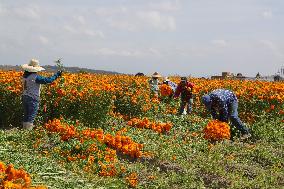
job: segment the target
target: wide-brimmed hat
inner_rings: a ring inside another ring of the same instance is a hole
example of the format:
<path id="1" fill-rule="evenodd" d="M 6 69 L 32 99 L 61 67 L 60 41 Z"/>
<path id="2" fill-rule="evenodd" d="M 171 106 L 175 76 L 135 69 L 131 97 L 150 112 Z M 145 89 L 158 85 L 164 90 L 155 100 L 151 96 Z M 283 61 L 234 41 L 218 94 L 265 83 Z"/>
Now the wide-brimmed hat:
<path id="1" fill-rule="evenodd" d="M 212 101 L 210 96 L 208 95 L 203 95 L 202 98 L 202 102 L 205 106 L 207 110 L 210 110 L 212 105 Z"/>
<path id="2" fill-rule="evenodd" d="M 30 72 L 37 72 L 45 70 L 43 67 L 39 66 L 39 61 L 35 59 L 31 59 L 29 63 L 30 64 L 25 64 L 21 66 L 23 70 Z"/>
<path id="3" fill-rule="evenodd" d="M 158 72 L 154 72 L 152 76 L 154 78 L 158 78 L 162 77 Z"/>
<path id="4" fill-rule="evenodd" d="M 170 81 L 168 77 L 165 77 L 164 80 L 165 81 L 167 82 Z"/>

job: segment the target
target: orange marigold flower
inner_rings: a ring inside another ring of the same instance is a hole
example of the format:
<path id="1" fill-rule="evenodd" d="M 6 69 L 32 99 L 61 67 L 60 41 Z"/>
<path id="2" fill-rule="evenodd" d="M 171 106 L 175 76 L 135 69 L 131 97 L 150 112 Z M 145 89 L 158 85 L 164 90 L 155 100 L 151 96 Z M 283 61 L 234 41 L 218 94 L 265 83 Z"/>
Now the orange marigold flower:
<path id="1" fill-rule="evenodd" d="M 138 184 L 138 180 L 137 173 L 132 173 L 125 178 L 127 182 L 130 187 L 136 187 Z"/>
<path id="2" fill-rule="evenodd" d="M 216 141 L 226 139 L 230 139 L 230 128 L 228 124 L 227 123 L 216 120 L 211 120 L 204 129 L 203 131 L 204 133 L 204 138 L 208 140 L 211 140 Z"/>
<path id="3" fill-rule="evenodd" d="M 173 91 L 171 87 L 165 84 L 164 84 L 160 86 L 160 90 L 161 96 L 165 96 L 163 97 L 169 96 L 173 94 Z"/>

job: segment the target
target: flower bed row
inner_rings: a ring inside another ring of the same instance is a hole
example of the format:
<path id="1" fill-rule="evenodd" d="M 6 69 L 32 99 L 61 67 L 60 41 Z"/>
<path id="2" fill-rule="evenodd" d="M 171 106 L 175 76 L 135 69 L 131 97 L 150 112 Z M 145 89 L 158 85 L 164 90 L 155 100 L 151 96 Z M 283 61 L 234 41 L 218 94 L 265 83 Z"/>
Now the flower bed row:
<path id="1" fill-rule="evenodd" d="M 51 121 L 50 121 L 43 126 L 49 131 L 54 132 L 61 134 L 60 135 L 62 140 L 64 141 L 68 140 L 72 138 L 76 138 L 80 140 L 81 141 L 83 141 L 87 139 L 95 139 L 102 143 L 106 144 L 109 147 L 119 151 L 134 158 L 138 158 L 142 156 L 142 152 L 143 144 L 140 144 L 133 141 L 130 137 L 121 135 L 122 134 L 118 133 L 114 136 L 110 134 L 104 134 L 104 131 L 101 129 L 91 129 L 89 128 L 81 130 L 76 129 L 73 125 L 69 125 L 63 122 L 59 119 L 55 119 Z"/>
<path id="2" fill-rule="evenodd" d="M 147 118 L 140 119 L 138 118 L 131 118 L 127 123 L 127 125 L 134 127 L 141 128 L 151 129 L 159 133 L 168 132 L 169 132 L 173 125 L 173 124 L 169 122 L 165 123 L 157 122 L 152 122 Z"/>

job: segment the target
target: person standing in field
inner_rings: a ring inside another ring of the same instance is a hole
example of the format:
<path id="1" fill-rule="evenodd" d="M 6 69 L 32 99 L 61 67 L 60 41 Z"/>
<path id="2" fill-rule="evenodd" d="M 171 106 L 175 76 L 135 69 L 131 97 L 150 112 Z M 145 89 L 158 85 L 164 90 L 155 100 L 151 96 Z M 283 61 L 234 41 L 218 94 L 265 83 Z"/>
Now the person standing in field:
<path id="1" fill-rule="evenodd" d="M 193 97 L 192 92 L 194 85 L 193 83 L 189 82 L 188 82 L 186 77 L 181 77 L 181 80 L 176 89 L 174 96 L 174 98 L 179 98 L 177 97 L 181 96 L 181 100 L 180 105 L 179 114 L 182 115 L 184 111 L 184 110 L 186 106 L 187 114 L 188 114 L 192 112 Z"/>
<path id="2" fill-rule="evenodd" d="M 40 66 L 39 65 L 39 61 L 35 59 L 31 59 L 29 63 L 30 64 L 25 64 L 21 66 L 24 71 L 23 78 L 23 87 L 22 100 L 24 111 L 23 125 L 23 129 L 27 129 L 30 130 L 34 127 L 33 123 L 36 116 L 39 108 L 40 96 L 40 92 L 41 84 L 46 84 L 51 83 L 55 80 L 62 75 L 62 71 L 58 71 L 57 73 L 50 77 L 44 77 L 37 74 L 37 72 L 39 72 L 45 70 L 45 69 Z"/>
<path id="3" fill-rule="evenodd" d="M 210 111 L 211 115 L 212 115 L 213 119 L 216 119 L 220 121 L 227 122 L 230 120 L 231 124 L 237 128 L 240 132 L 242 135 L 241 139 L 245 139 L 251 137 L 251 135 L 248 128 L 243 124 L 238 116 L 238 100 L 236 96 L 232 91 L 224 89 L 218 89 L 214 90 L 208 94 L 202 96 L 202 102 L 205 106 L 208 111 Z"/>
<path id="4" fill-rule="evenodd" d="M 159 94 L 159 85 L 161 84 L 159 80 L 160 77 L 161 79 L 161 75 L 157 72 L 154 72 L 151 79 L 149 81 L 151 93 L 152 94 L 156 96 Z"/>

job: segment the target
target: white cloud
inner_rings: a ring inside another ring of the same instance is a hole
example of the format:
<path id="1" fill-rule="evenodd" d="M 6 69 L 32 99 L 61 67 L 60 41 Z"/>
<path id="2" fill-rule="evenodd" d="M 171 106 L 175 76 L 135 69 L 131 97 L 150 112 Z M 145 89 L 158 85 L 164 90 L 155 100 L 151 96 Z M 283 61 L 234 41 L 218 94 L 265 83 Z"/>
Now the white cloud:
<path id="1" fill-rule="evenodd" d="M 24 18 L 25 19 L 31 19 L 36 20 L 40 19 L 40 12 L 38 7 L 34 6 L 28 6 L 24 7 L 18 7 L 12 8 L 10 13 L 19 17 L 22 19 Z"/>
<path id="2" fill-rule="evenodd" d="M 76 33 L 76 29 L 72 27 L 69 25 L 64 25 L 63 28 L 64 30 L 70 33 Z"/>
<path id="3" fill-rule="evenodd" d="M 116 50 L 108 48 L 103 48 L 95 50 L 95 54 L 97 55 L 108 56 L 127 56 L 125 57 L 133 56 L 133 53 L 127 50 Z"/>
<path id="4" fill-rule="evenodd" d="M 163 31 L 172 31 L 176 30 L 176 27 L 175 18 L 171 16 L 163 15 L 160 12 L 156 11 L 140 11 L 130 17 L 126 19 L 120 18 L 110 18 L 106 20 L 111 27 L 123 30 L 132 31 L 140 31 L 146 29 L 153 29 Z"/>
<path id="5" fill-rule="evenodd" d="M 145 4 L 144 6 L 134 6 L 130 9 L 131 8 L 123 6 L 117 7 L 100 7 L 95 9 L 95 15 L 100 19 L 101 19 L 111 27 L 122 30 L 131 31 L 140 31 L 146 29 L 152 29 L 164 31 L 174 31 L 176 28 L 176 24 L 174 16 L 169 15 L 168 11 L 177 10 L 178 5 L 179 5 L 178 1 L 167 1 L 169 2 Z"/>
<path id="6" fill-rule="evenodd" d="M 155 48 L 152 47 L 148 49 L 149 53 L 157 56 L 161 56 L 161 54 L 160 50 L 159 50 Z"/>
<path id="7" fill-rule="evenodd" d="M 158 2 L 152 3 L 149 4 L 150 8 L 161 11 L 177 11 L 181 8 L 180 1 L 178 0 L 174 0 L 170 1 L 165 1 L 157 3 Z"/>
<path id="8" fill-rule="evenodd" d="M 49 42 L 48 38 L 43 36 L 39 36 L 38 39 L 41 44 L 45 45 L 49 44 Z"/>
<path id="9" fill-rule="evenodd" d="M 129 20 L 121 20 L 120 18 L 120 20 L 112 18 L 108 18 L 110 19 L 107 19 L 107 22 L 111 27 L 116 28 L 122 30 L 132 31 L 136 31 L 138 28 L 136 24 L 138 23 L 135 23 Z"/>
<path id="10" fill-rule="evenodd" d="M 18 18 L 23 19 L 38 20 L 41 18 L 40 13 L 40 8 L 34 5 L 28 5 L 19 7 L 15 6 L 16 7 L 8 6 L 4 6 L 0 4 L 0 14 L 1 14 L 8 17 L 13 19 L 15 18 L 20 19 Z"/>
<path id="11" fill-rule="evenodd" d="M 4 6 L 0 4 L 0 15 L 5 13 L 6 12 L 6 8 L 2 7 Z"/>
<path id="12" fill-rule="evenodd" d="M 273 14 L 271 10 L 269 9 L 265 10 L 262 12 L 262 17 L 266 19 L 271 19 L 273 16 Z"/>
<path id="13" fill-rule="evenodd" d="M 221 47 L 226 47 L 228 43 L 224 40 L 222 39 L 215 39 L 217 40 L 212 40 L 211 43 L 216 46 Z"/>
<path id="14" fill-rule="evenodd" d="M 99 48 L 94 51 L 93 54 L 103 56 L 112 56 L 129 57 L 143 57 L 148 54 L 149 54 L 142 50 L 137 50 L 121 49 L 105 48 Z"/>
<path id="15" fill-rule="evenodd" d="M 104 7 L 96 8 L 95 10 L 95 14 L 102 17 L 109 16 L 111 16 L 119 14 L 127 13 L 128 11 L 128 9 L 126 7 L 122 6 L 120 7 Z"/>
<path id="16" fill-rule="evenodd" d="M 86 21 L 84 17 L 85 16 L 79 15 L 75 16 L 74 15 L 74 19 L 79 23 L 83 25 L 87 24 L 86 23 Z"/>
<path id="17" fill-rule="evenodd" d="M 156 11 L 141 11 L 137 13 L 138 18 L 147 25 L 148 25 L 157 29 L 161 30 L 174 31 L 176 28 L 176 26 L 174 17 L 165 15 L 162 15 L 160 12 Z"/>
<path id="18" fill-rule="evenodd" d="M 265 46 L 272 51 L 273 54 L 282 61 L 284 60 L 284 53 L 280 51 L 280 49 L 276 46 L 278 45 L 275 45 L 272 41 L 268 40 L 260 40 L 259 42 L 263 45 Z"/>
<path id="19" fill-rule="evenodd" d="M 84 30 L 83 29 L 83 33 L 87 35 L 87 36 L 96 37 L 105 38 L 105 36 L 103 32 L 101 31 L 95 31 L 88 29 Z"/>
<path id="20" fill-rule="evenodd" d="M 0 50 L 3 51 L 7 50 L 8 49 L 6 44 L 2 43 L 0 45 Z"/>
<path id="21" fill-rule="evenodd" d="M 76 28 L 69 25 L 64 25 L 63 28 L 66 32 L 68 32 L 73 35 L 85 35 L 90 37 L 94 37 L 105 38 L 105 36 L 103 32 L 101 31 L 95 31 L 91 29 L 79 27 Z"/>

